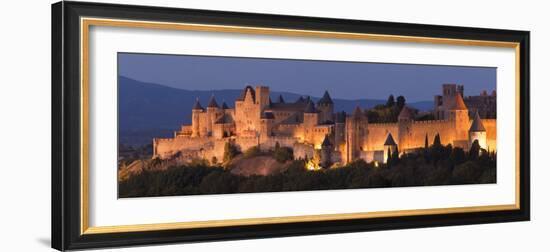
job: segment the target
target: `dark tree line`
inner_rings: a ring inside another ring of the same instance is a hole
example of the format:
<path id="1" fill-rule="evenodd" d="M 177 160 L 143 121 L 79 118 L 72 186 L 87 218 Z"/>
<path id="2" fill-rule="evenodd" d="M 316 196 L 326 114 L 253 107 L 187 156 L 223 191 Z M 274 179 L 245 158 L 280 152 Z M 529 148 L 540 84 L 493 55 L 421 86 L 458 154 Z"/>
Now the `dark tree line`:
<path id="1" fill-rule="evenodd" d="M 264 176 L 252 176 L 246 177 L 233 174 L 221 166 L 208 166 L 205 162 L 182 166 L 171 167 L 165 170 L 155 171 L 145 169 L 141 174 L 135 175 L 119 184 L 119 197 L 126 197 L 213 194 L 264 192 L 318 190 L 364 188 L 418 186 L 450 185 L 463 184 L 496 183 L 496 154 L 486 152 L 475 142 L 470 150 L 466 152 L 461 148 L 441 145 L 441 141 L 436 137 L 432 145 L 407 154 L 399 155 L 392 153 L 388 163 L 384 164 L 367 163 L 360 159 L 340 168 L 311 171 L 305 170 L 305 160 L 293 160 L 285 172 Z M 288 161 L 287 151 L 279 147 L 278 154 L 284 157 L 284 161 Z"/>

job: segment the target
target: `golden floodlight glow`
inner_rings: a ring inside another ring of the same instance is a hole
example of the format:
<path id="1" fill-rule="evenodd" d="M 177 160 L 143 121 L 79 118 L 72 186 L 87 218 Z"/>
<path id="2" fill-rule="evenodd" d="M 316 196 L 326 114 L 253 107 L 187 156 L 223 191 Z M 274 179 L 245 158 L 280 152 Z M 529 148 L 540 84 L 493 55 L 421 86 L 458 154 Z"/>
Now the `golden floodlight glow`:
<path id="1" fill-rule="evenodd" d="M 306 169 L 312 171 L 320 170 L 322 168 L 319 165 L 314 162 L 312 161 L 314 160 L 308 160 L 305 165 Z"/>

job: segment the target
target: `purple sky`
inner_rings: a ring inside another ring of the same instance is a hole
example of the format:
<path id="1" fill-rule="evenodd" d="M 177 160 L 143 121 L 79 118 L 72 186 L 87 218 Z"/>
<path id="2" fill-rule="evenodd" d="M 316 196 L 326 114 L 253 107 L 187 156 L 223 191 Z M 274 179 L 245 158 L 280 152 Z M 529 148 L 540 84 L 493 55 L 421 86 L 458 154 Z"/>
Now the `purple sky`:
<path id="1" fill-rule="evenodd" d="M 398 64 L 344 62 L 338 61 L 286 60 L 275 59 L 228 57 L 119 53 L 118 58 L 119 75 L 142 81 L 190 90 L 242 89 L 246 84 L 253 85 L 260 84 L 270 86 L 271 90 L 290 92 L 320 97 L 328 89 L 333 98 L 352 99 L 366 98 L 373 99 L 386 99 L 389 94 L 404 95 L 409 102 L 433 100 L 433 95 L 441 93 L 441 83 L 456 83 L 465 85 L 465 95 L 478 95 L 482 90 L 493 91 L 496 86 L 496 67 L 474 67 Z"/>

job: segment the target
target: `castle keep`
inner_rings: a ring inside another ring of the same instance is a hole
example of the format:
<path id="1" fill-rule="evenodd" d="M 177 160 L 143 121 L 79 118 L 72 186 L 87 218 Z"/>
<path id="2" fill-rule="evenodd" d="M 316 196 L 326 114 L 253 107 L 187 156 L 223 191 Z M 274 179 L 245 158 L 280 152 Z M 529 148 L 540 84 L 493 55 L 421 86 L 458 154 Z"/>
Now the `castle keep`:
<path id="1" fill-rule="evenodd" d="M 247 85 L 231 109 L 225 102 L 220 106 L 212 96 L 205 109 L 197 99 L 192 109 L 192 125 L 184 125 L 175 133 L 173 138 L 153 138 L 154 157 L 164 159 L 177 156 L 189 160 L 196 158 L 223 160 L 224 146 L 229 143 L 244 151 L 252 147 L 258 147 L 262 150 L 273 149 L 278 142 L 279 146 L 293 148 L 295 158 L 311 158 L 317 155 L 325 168 L 329 164 L 345 164 L 358 159 L 363 159 L 368 162 L 386 162 L 388 150 L 404 153 L 424 147 L 426 138 L 431 144 L 435 136 L 439 135 L 443 145 L 450 144 L 467 150 L 476 139 L 485 150 L 496 151 L 496 119 L 487 119 L 496 117 L 496 94 L 475 96 L 463 98 L 463 87 L 452 84 L 444 84 L 442 95 L 435 96 L 433 115 L 434 120 L 415 120 L 415 111 L 404 105 L 396 121 L 392 123 L 377 123 L 369 122 L 366 111 L 358 107 L 350 114 L 334 111 L 334 104 L 328 92 L 325 92 L 322 98 L 316 102 L 308 97 L 301 97 L 296 101 L 287 103 L 281 95 L 275 101 L 271 100 L 269 87 L 263 86 L 252 87 Z"/>

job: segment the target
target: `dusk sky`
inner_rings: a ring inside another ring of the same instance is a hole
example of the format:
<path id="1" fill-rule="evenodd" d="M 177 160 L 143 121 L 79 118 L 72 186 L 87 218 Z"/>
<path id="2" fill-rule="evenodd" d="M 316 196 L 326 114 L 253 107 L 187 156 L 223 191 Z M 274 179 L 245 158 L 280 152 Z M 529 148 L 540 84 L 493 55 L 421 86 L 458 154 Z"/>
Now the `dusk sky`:
<path id="1" fill-rule="evenodd" d="M 242 89 L 245 85 L 268 85 L 271 90 L 290 92 L 320 97 L 327 89 L 333 98 L 350 99 L 368 98 L 373 99 L 386 99 L 389 94 L 404 95 L 408 101 L 432 101 L 434 95 L 441 93 L 441 84 L 446 83 L 456 83 L 465 85 L 465 95 L 478 95 L 482 90 L 493 91 L 496 87 L 496 67 L 471 67 L 401 64 L 392 64 L 356 62 L 266 59 L 259 58 L 219 57 L 174 55 L 119 53 L 118 58 L 119 75 L 145 82 L 149 82 L 182 89 L 197 90 Z"/>

